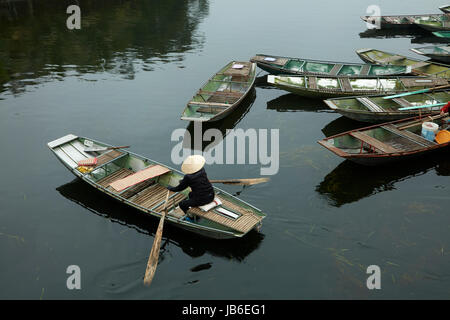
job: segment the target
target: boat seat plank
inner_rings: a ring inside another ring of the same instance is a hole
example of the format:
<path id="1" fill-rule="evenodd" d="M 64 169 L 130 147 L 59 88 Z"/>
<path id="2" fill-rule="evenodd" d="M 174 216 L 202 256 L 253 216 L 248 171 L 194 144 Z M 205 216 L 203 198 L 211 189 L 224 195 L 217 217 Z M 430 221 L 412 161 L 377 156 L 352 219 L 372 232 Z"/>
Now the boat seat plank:
<path id="1" fill-rule="evenodd" d="M 218 107 L 214 107 L 210 106 L 212 107 L 201 107 L 196 110 L 196 112 L 205 113 L 213 114 L 217 114 L 223 112 L 225 109 Z"/>
<path id="2" fill-rule="evenodd" d="M 126 177 L 134 173 L 133 171 L 126 168 L 122 168 L 114 172 L 99 180 L 97 183 L 98 184 L 106 188 L 107 188 L 112 181 Z"/>
<path id="3" fill-rule="evenodd" d="M 343 65 L 341 64 L 335 64 L 331 70 L 330 71 L 330 75 L 337 75 L 338 72 L 342 69 Z"/>
<path id="4" fill-rule="evenodd" d="M 376 148 L 385 153 L 396 153 L 400 151 L 382 142 L 377 139 L 370 136 L 362 132 L 356 131 L 355 132 L 351 132 L 348 134 Z"/>
<path id="5" fill-rule="evenodd" d="M 150 166 L 137 172 L 132 175 L 125 177 L 127 178 L 118 179 L 110 183 L 110 186 L 116 190 L 116 191 L 120 191 L 135 185 L 139 183 L 167 173 L 171 171 L 171 170 L 165 167 L 158 165 L 150 165 Z"/>
<path id="6" fill-rule="evenodd" d="M 85 147 L 80 141 L 76 140 L 69 142 L 70 146 L 71 145 L 87 158 L 92 158 L 93 156 L 89 154 L 84 151 Z"/>
<path id="7" fill-rule="evenodd" d="M 363 97 L 357 97 L 356 100 L 358 101 L 368 108 L 370 111 L 375 112 L 384 112 L 385 110 L 367 98 Z"/>
<path id="8" fill-rule="evenodd" d="M 423 79 L 419 79 L 401 78 L 401 81 L 403 85 L 407 88 L 416 87 L 431 87 L 449 84 L 447 80 L 443 78 Z"/>
<path id="9" fill-rule="evenodd" d="M 247 77 L 250 73 L 252 65 L 252 63 L 250 62 L 242 62 L 236 61 L 231 64 L 229 68 L 222 73 L 225 75 L 230 76 L 235 77 L 233 76 L 243 77 Z M 232 67 L 235 65 L 242 65 L 243 67 L 239 69 L 235 68 Z"/>
<path id="10" fill-rule="evenodd" d="M 72 168 L 76 168 L 78 166 L 77 162 L 76 162 L 65 153 L 60 147 L 57 147 L 53 149 L 54 151 L 58 156 L 62 160 L 68 165 Z"/>
<path id="11" fill-rule="evenodd" d="M 116 150 L 112 150 L 110 151 L 105 153 L 101 155 L 97 158 L 97 163 L 96 167 L 102 166 L 104 164 L 110 161 L 118 158 L 124 155 L 124 153 L 120 151 Z"/>
<path id="12" fill-rule="evenodd" d="M 360 75 L 368 75 L 369 72 L 371 67 L 369 64 L 365 64 L 360 71 Z"/>
<path id="13" fill-rule="evenodd" d="M 82 160 L 85 160 L 86 158 L 87 157 L 78 150 L 71 145 L 69 144 L 64 144 L 66 145 L 61 145 L 60 148 L 73 160 L 77 163 Z"/>
<path id="14" fill-rule="evenodd" d="M 348 92 L 353 92 L 353 89 L 349 80 L 349 78 L 340 78 L 339 80 L 341 84 L 343 91 Z"/>
<path id="15" fill-rule="evenodd" d="M 395 125 L 391 124 L 387 125 L 382 126 L 382 129 L 383 128 L 398 135 L 402 136 L 408 139 L 409 140 L 413 141 L 420 145 L 424 147 L 428 147 L 433 146 L 438 144 L 433 141 L 431 141 L 425 138 L 420 135 L 415 134 L 410 131 L 406 130 L 399 130 Z"/>
<path id="16" fill-rule="evenodd" d="M 167 194 L 167 189 L 163 186 L 158 184 L 154 184 L 145 189 L 137 194 L 128 199 L 129 201 L 148 209 L 152 208 L 157 204 L 162 201 L 164 201 Z M 170 193 L 173 194 L 173 192 Z"/>
<path id="17" fill-rule="evenodd" d="M 197 93 L 200 95 L 210 95 L 227 96 L 241 98 L 244 93 L 245 92 L 227 91 L 207 91 L 201 90 Z"/>
<path id="18" fill-rule="evenodd" d="M 188 197 L 185 194 L 181 193 L 176 193 L 175 195 L 169 198 L 167 207 L 169 211 L 176 208 L 179 204 L 182 201 Z M 162 211 L 164 208 L 164 201 L 163 203 L 159 204 L 154 208 L 152 210 L 159 212 L 163 212 Z"/>
<path id="19" fill-rule="evenodd" d="M 216 213 L 214 208 L 206 212 L 203 211 L 199 208 L 195 207 L 189 209 L 189 213 L 191 213 L 195 215 L 215 222 L 228 227 L 237 231 L 245 233 L 249 231 L 255 227 L 263 219 L 252 211 L 242 208 L 227 200 L 222 197 L 218 196 L 222 203 L 221 207 L 242 214 L 236 219 L 232 219 L 220 214 Z"/>
<path id="20" fill-rule="evenodd" d="M 307 78 L 309 79 L 308 87 L 311 89 L 316 89 L 318 88 L 317 83 L 317 77 L 311 76 Z"/>

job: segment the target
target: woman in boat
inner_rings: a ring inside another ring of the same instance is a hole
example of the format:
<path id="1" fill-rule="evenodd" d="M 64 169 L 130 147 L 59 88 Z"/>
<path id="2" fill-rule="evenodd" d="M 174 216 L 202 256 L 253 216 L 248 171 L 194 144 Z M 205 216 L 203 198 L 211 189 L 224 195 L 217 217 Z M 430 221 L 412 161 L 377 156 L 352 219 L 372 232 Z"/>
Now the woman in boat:
<path id="1" fill-rule="evenodd" d="M 205 159 L 202 155 L 192 155 L 184 160 L 181 169 L 185 175 L 177 187 L 167 186 L 168 190 L 175 192 L 181 191 L 189 187 L 193 190 L 189 194 L 188 199 L 181 201 L 179 205 L 185 215 L 190 207 L 196 207 L 211 203 L 214 199 L 214 190 L 212 185 L 209 181 L 204 167 Z"/>

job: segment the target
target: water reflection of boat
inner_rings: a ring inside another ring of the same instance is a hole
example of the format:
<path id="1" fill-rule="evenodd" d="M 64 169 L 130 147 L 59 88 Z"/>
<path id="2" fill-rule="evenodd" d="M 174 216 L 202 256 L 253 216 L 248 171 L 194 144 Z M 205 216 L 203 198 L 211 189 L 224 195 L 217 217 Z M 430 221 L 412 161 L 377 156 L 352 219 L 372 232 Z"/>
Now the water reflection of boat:
<path id="1" fill-rule="evenodd" d="M 322 131 L 326 137 L 329 137 L 335 135 L 339 133 L 348 131 L 360 128 L 367 126 L 367 124 L 365 123 L 350 119 L 346 117 L 342 116 L 327 124 L 322 130 Z"/>
<path id="2" fill-rule="evenodd" d="M 96 190 L 77 178 L 72 181 L 57 188 L 56 189 L 62 196 L 80 205 L 95 214 L 106 218 L 113 222 L 133 229 L 140 233 L 153 235 L 157 225 L 156 221 L 145 216 L 136 214 L 136 210 L 125 205 L 111 200 L 111 198 Z M 258 248 L 265 236 L 258 232 L 250 232 L 245 239 L 245 241 L 234 241 L 237 239 L 232 239 L 228 241 L 223 241 L 212 239 L 205 241 L 203 237 L 194 234 L 168 225 L 164 227 L 164 237 L 166 238 L 162 243 L 170 243 L 179 247 L 188 255 L 194 257 L 199 257 L 206 253 L 216 256 L 235 259 L 241 261 L 245 259 L 251 252 Z"/>
<path id="3" fill-rule="evenodd" d="M 274 110 L 281 112 L 332 112 L 328 107 L 322 100 L 304 97 L 303 97 L 291 93 L 285 94 L 267 102 L 267 109 Z"/>
<path id="4" fill-rule="evenodd" d="M 409 29 L 368 29 L 363 32 L 359 33 L 360 38 L 374 38 L 378 39 L 399 38 L 410 38 L 412 43 L 448 43 L 448 39 L 438 37 L 424 30 L 418 30 L 419 28 L 413 30 Z"/>
<path id="5" fill-rule="evenodd" d="M 211 141 L 202 141 L 201 146 L 202 151 L 207 151 L 218 144 L 223 141 L 227 134 L 227 130 L 232 129 L 242 120 L 249 111 L 254 102 L 256 98 L 256 91 L 253 87 L 248 94 L 238 107 L 227 117 L 221 120 L 211 123 L 207 122 L 201 123 L 201 138 L 208 129 L 218 129 L 221 133 L 223 139 Z M 199 148 L 194 140 L 195 138 L 195 126 L 200 124 L 198 123 L 190 122 L 186 129 L 186 133 L 183 140 L 183 148 L 185 149 L 198 150 Z"/>
<path id="6" fill-rule="evenodd" d="M 408 179 L 425 174 L 435 169 L 436 174 L 443 176 L 450 176 L 450 163 L 448 160 L 448 154 L 438 154 L 425 161 L 414 160 L 409 162 L 407 166 L 403 165 L 392 166 L 381 168 L 371 167 L 369 171 L 366 167 L 354 163 L 348 160 L 341 162 L 335 169 L 325 176 L 322 182 L 316 186 L 316 191 L 325 198 L 330 205 L 337 207 L 360 200 L 378 193 L 395 189 L 395 184 Z"/>

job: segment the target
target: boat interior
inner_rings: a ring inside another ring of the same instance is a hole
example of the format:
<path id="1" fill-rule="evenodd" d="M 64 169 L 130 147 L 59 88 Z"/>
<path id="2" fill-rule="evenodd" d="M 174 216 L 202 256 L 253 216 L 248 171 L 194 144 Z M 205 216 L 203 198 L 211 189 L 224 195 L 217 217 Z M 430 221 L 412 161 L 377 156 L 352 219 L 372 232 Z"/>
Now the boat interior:
<path id="1" fill-rule="evenodd" d="M 429 140 L 422 136 L 422 123 L 426 121 L 435 123 L 439 126 L 440 130 L 448 130 L 450 117 L 437 116 L 433 118 L 429 117 L 396 124 L 387 124 L 377 127 L 360 131 L 354 131 L 334 138 L 326 139 L 327 143 L 349 154 L 378 154 L 389 153 L 410 152 L 438 145 L 436 141 Z"/>
<path id="2" fill-rule="evenodd" d="M 412 95 L 391 99 L 385 99 L 381 96 L 350 98 L 329 99 L 337 108 L 345 110 L 355 110 L 377 112 L 394 112 L 399 111 L 400 108 L 445 103 L 450 101 L 450 91 L 443 91 L 439 92 Z M 438 111 L 440 110 L 441 106 L 424 109 L 426 113 Z"/>
<path id="3" fill-rule="evenodd" d="M 252 84 L 255 77 L 255 68 L 253 64 L 249 62 L 239 62 L 233 61 L 226 66 L 216 74 L 202 87 L 188 104 L 183 114 L 183 117 L 192 118 L 199 118 L 210 119 L 221 113 L 240 100 L 246 93 Z"/>
<path id="4" fill-rule="evenodd" d="M 48 145 L 60 159 L 68 166 L 78 171 L 83 179 L 89 180 L 97 188 L 119 197 L 120 200 L 128 202 L 139 209 L 159 215 L 166 207 L 165 200 L 168 192 L 167 185 L 176 186 L 182 178 L 182 175 L 175 171 L 151 160 L 120 150 L 109 150 L 94 152 L 85 152 L 87 140 L 90 146 L 93 142 L 95 147 L 110 147 L 87 139 L 69 135 L 65 141 L 53 141 Z M 191 208 L 188 213 L 196 218 L 190 220 L 179 207 L 179 203 L 188 197 L 190 190 L 189 188 L 179 192 L 170 192 L 167 204 L 167 214 L 169 219 L 191 223 L 196 225 L 225 231 L 246 233 L 262 220 L 263 214 L 255 208 L 219 189 L 215 188 L 216 197 L 223 203 L 207 211 L 197 208 Z M 93 157 L 97 158 L 97 163 L 91 167 L 79 166 L 78 162 Z"/>

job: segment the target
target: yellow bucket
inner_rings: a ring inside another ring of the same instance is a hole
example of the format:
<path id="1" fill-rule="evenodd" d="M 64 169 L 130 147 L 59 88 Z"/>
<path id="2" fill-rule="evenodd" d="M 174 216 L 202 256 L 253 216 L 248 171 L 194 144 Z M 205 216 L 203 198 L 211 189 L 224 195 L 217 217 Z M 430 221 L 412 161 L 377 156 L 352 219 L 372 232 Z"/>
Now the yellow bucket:
<path id="1" fill-rule="evenodd" d="M 450 132 L 446 130 L 440 130 L 436 135 L 435 140 L 440 144 L 441 144 L 445 143 L 450 142 Z"/>

